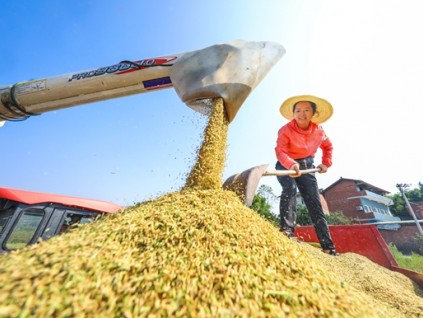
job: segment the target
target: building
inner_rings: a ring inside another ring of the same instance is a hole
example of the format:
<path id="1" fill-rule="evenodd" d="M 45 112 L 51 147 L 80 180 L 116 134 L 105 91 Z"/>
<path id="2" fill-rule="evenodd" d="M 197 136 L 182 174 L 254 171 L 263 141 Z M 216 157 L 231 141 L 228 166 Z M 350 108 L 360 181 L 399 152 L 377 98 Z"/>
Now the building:
<path id="1" fill-rule="evenodd" d="M 344 178 L 341 178 L 321 192 L 327 203 L 330 212 L 342 211 L 344 215 L 353 219 L 357 223 L 369 223 L 393 221 L 400 221 L 399 217 L 393 217 L 388 207 L 393 204 L 392 199 L 385 197 L 389 192 L 361 180 Z M 385 224 L 377 227 L 394 230 L 400 228 L 399 224 Z"/>
<path id="2" fill-rule="evenodd" d="M 423 219 L 423 201 L 419 201 L 421 202 L 409 202 L 411 207 L 412 208 L 415 215 L 417 219 Z"/>

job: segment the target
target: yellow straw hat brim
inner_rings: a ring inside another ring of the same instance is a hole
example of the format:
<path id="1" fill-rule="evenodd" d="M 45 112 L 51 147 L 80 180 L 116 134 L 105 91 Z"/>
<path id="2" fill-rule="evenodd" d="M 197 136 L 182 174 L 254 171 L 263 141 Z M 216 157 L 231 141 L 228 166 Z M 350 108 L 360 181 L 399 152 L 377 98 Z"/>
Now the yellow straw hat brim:
<path id="1" fill-rule="evenodd" d="M 304 101 L 310 101 L 316 104 L 316 112 L 312 118 L 312 121 L 319 124 L 324 122 L 328 120 L 332 116 L 333 112 L 333 108 L 331 104 L 326 100 L 315 96 L 309 95 L 300 95 L 291 97 L 284 101 L 280 107 L 280 111 L 283 117 L 291 121 L 294 118 L 293 113 L 293 107 L 297 102 Z"/>

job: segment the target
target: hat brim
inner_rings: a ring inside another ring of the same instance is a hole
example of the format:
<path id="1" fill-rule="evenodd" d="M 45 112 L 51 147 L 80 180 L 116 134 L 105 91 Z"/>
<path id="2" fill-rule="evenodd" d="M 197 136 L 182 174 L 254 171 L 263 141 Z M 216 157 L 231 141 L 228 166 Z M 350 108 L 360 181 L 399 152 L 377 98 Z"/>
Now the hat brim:
<path id="1" fill-rule="evenodd" d="M 322 123 L 328 120 L 332 116 L 333 112 L 333 108 L 331 104 L 326 100 L 315 96 L 309 95 L 298 95 L 300 96 L 295 96 L 288 99 L 284 101 L 280 107 L 280 112 L 285 119 L 291 120 L 294 118 L 293 113 L 293 107 L 297 102 L 302 101 L 310 101 L 316 104 L 316 111 L 314 115 L 311 120 L 316 123 Z"/>

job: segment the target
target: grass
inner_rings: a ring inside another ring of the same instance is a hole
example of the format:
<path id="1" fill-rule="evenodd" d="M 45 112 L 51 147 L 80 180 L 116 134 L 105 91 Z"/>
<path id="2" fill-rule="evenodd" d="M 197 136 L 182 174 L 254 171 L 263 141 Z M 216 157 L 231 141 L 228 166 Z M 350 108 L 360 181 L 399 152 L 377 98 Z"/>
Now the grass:
<path id="1" fill-rule="evenodd" d="M 399 266 L 399 267 L 414 271 L 421 273 L 423 273 L 423 256 L 420 255 L 415 253 L 411 253 L 411 255 L 405 255 L 400 252 L 395 245 L 389 245 L 389 248 L 392 254 L 397 262 Z"/>

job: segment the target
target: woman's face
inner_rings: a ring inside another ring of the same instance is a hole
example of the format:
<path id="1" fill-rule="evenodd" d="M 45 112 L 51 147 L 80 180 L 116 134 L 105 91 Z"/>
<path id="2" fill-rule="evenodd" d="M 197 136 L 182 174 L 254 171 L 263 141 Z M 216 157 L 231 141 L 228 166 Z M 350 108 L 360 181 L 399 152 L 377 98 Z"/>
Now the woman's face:
<path id="1" fill-rule="evenodd" d="M 313 117 L 314 113 L 313 109 L 309 101 L 299 101 L 295 106 L 295 108 L 293 112 L 294 118 L 300 128 L 306 128 L 308 127 L 312 117 Z"/>

